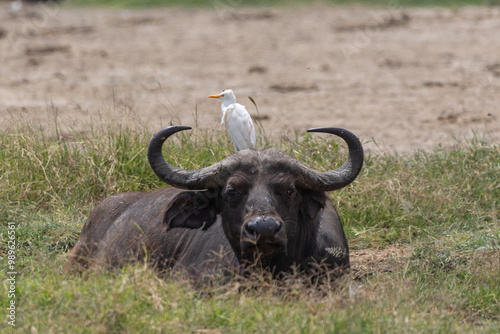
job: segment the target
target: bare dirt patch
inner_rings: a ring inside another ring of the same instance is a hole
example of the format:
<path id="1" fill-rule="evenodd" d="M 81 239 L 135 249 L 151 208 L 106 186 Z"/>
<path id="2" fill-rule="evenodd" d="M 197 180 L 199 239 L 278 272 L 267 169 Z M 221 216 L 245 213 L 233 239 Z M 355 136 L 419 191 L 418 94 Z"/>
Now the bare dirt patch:
<path id="1" fill-rule="evenodd" d="M 0 6 L 0 120 L 5 132 L 13 124 L 12 119 L 52 125 L 56 116 L 67 129 L 86 131 L 105 114 L 118 122 L 124 113 L 132 114 L 138 123 L 147 125 L 154 131 L 170 123 L 195 125 L 195 118 L 201 128 L 220 127 L 220 105 L 205 97 L 231 87 L 252 114 L 256 110 L 246 96 L 252 96 L 258 104 L 261 120 L 267 133 L 277 138 L 319 126 L 338 126 L 350 129 L 365 141 L 375 140 L 365 146 L 371 149 L 408 151 L 456 143 L 455 138 L 472 137 L 474 132 L 485 135 L 496 144 L 500 141 L 500 98 L 499 51 L 500 11 L 494 8 L 377 10 L 360 8 L 313 7 L 288 9 L 186 10 L 168 9 L 130 10 L 74 9 L 62 7 L 36 7 L 25 14 L 10 15 L 5 4 Z"/>

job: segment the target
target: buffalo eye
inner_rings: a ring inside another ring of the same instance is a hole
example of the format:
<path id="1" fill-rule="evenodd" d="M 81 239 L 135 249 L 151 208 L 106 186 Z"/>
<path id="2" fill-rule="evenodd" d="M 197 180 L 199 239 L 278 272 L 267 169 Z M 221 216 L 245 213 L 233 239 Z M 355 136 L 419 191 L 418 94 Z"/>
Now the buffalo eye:
<path id="1" fill-rule="evenodd" d="M 292 187 L 290 188 L 286 191 L 286 195 L 290 198 L 292 198 L 295 194 L 296 191 L 295 188 Z"/>
<path id="2" fill-rule="evenodd" d="M 237 191 L 234 189 L 231 188 L 226 191 L 226 195 L 229 200 L 234 199 L 237 195 Z"/>

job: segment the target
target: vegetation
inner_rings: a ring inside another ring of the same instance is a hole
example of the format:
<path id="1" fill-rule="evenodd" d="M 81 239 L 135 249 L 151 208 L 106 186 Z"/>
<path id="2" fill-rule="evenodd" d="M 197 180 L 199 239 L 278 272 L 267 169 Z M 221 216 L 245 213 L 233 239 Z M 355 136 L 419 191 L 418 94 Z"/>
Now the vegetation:
<path id="1" fill-rule="evenodd" d="M 317 0 L 313 1 L 303 0 L 67 0 L 70 4 L 78 6 L 95 6 L 118 7 L 156 7 L 163 6 L 186 7 L 203 7 L 214 8 L 228 7 L 235 8 L 245 6 L 247 7 L 252 6 L 291 6 L 316 4 L 339 5 L 392 6 L 414 7 L 431 6 L 452 7 L 469 6 L 500 5 L 500 0 L 445 0 L 441 1 L 431 0 L 401 0 L 397 1 L 393 0 Z"/>
<path id="2" fill-rule="evenodd" d="M 283 281 L 275 281 L 263 273 L 247 278 L 235 277 L 228 281 L 217 280 L 204 285 L 177 277 L 163 277 L 141 264 L 126 268 L 120 273 L 92 273 L 82 276 L 68 276 L 62 272 L 69 251 L 75 243 L 86 218 L 94 205 L 106 196 L 125 191 L 145 191 L 162 186 L 148 166 L 145 149 L 154 130 L 104 124 L 92 128 L 90 132 L 62 131 L 57 124 L 53 130 L 21 126 L 0 135 L 0 161 L 1 279 L 0 306 L 9 305 L 7 247 L 9 223 L 16 225 L 16 328 L 22 332 L 40 333 L 79 332 L 87 333 L 274 332 L 332 333 L 345 332 L 381 333 L 434 332 L 454 333 L 473 332 L 496 333 L 500 331 L 500 148 L 479 138 L 458 143 L 450 149 L 437 148 L 431 152 L 418 151 L 408 156 L 393 154 L 368 154 L 362 174 L 353 185 L 332 194 L 343 220 L 352 253 L 366 253 L 365 258 L 353 256 L 353 270 L 340 281 L 314 285 L 307 279 L 292 275 Z M 177 135 L 169 142 L 167 154 L 171 163 L 190 169 L 206 166 L 231 154 L 233 149 L 229 139 L 222 132 L 194 130 Z M 333 169 L 345 158 L 344 143 L 325 135 L 308 135 L 301 139 L 293 138 L 273 145 L 319 170 Z M 11 329 L 5 316 L 0 323 L 0 333 Z M 271 141 L 261 133 L 259 148 Z"/>

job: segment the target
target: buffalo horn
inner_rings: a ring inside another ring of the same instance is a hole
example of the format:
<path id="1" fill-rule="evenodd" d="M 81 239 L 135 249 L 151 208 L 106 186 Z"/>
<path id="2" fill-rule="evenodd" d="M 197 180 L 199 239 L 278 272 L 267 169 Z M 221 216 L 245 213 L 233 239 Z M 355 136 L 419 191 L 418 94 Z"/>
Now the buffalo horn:
<path id="1" fill-rule="evenodd" d="M 157 176 L 164 182 L 178 188 L 193 190 L 200 190 L 219 186 L 216 175 L 217 176 L 220 163 L 195 171 L 181 169 L 173 166 L 164 159 L 162 152 L 162 146 L 166 139 L 177 132 L 191 129 L 191 127 L 185 126 L 170 126 L 154 134 L 150 142 L 148 149 L 148 159 L 151 167 Z"/>
<path id="2" fill-rule="evenodd" d="M 194 171 L 181 169 L 173 166 L 164 159 L 162 152 L 162 146 L 166 139 L 177 132 L 190 129 L 192 127 L 184 126 L 170 126 L 160 131 L 154 135 L 149 144 L 148 151 L 148 159 L 152 169 L 159 178 L 166 183 L 182 189 L 199 190 L 213 188 L 222 186 L 227 176 L 229 168 L 234 159 L 230 157 L 208 167 Z M 329 127 L 321 128 L 309 129 L 308 132 L 317 132 L 334 134 L 342 138 L 347 143 L 349 152 L 347 159 L 341 167 L 332 171 L 324 172 L 319 172 L 309 168 L 298 162 L 298 165 L 300 177 L 298 181 L 303 186 L 307 188 L 319 191 L 331 191 L 340 189 L 346 186 L 355 180 L 361 170 L 364 158 L 362 145 L 358 138 L 351 132 L 341 128 Z"/>
<path id="3" fill-rule="evenodd" d="M 348 144 L 348 157 L 342 166 L 334 170 L 326 172 L 319 172 L 300 164 L 301 174 L 300 182 L 304 184 L 302 185 L 308 188 L 319 191 L 331 191 L 340 189 L 348 185 L 353 182 L 360 172 L 363 164 L 364 157 L 362 144 L 354 134 L 347 130 L 341 128 L 331 127 L 326 127 L 322 128 L 315 128 L 307 130 L 309 132 L 330 133 L 340 137 Z"/>

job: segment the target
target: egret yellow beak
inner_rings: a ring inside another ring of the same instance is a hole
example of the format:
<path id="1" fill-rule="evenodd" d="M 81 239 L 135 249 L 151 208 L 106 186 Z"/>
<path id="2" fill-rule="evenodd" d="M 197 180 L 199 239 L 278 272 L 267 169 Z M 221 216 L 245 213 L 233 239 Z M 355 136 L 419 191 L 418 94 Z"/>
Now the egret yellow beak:
<path id="1" fill-rule="evenodd" d="M 222 96 L 220 95 L 212 95 L 208 96 L 208 98 L 219 98 Z"/>

